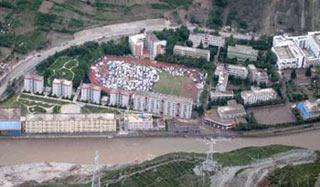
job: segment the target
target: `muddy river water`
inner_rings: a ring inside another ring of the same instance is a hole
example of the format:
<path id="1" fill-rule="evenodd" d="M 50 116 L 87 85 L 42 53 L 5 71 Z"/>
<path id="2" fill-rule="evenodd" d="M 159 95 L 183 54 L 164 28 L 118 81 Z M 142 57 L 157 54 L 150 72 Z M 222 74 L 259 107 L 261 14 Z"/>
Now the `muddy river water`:
<path id="1" fill-rule="evenodd" d="M 0 165 L 8 165 L 29 163 L 38 162 L 63 162 L 70 163 L 89 164 L 93 163 L 95 152 L 99 150 L 100 159 L 100 163 L 107 164 L 126 163 L 136 161 L 141 161 L 153 158 L 157 156 L 172 152 L 184 151 L 185 152 L 206 152 L 209 146 L 205 140 L 198 138 L 117 138 L 113 139 L 95 138 L 59 138 L 57 139 L 0 139 Z M 274 144 L 281 144 L 298 146 L 316 150 L 320 150 L 320 130 L 282 136 L 258 138 L 244 138 L 222 139 L 217 139 L 214 147 L 214 151 L 223 152 L 249 146 L 260 146 Z"/>

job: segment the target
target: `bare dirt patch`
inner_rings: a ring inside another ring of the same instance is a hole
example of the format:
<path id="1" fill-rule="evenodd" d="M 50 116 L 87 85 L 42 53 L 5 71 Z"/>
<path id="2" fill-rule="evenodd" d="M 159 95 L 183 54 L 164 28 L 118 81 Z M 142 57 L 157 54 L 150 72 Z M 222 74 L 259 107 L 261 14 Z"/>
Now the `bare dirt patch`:
<path id="1" fill-rule="evenodd" d="M 44 13 L 49 13 L 52 8 L 54 5 L 55 4 L 49 1 L 43 1 L 38 10 L 39 12 Z"/>
<path id="2" fill-rule="evenodd" d="M 52 31 L 47 34 L 47 38 L 50 42 L 50 47 L 57 46 L 66 41 L 71 40 L 73 39 L 73 35 L 64 33 L 60 33 Z"/>
<path id="3" fill-rule="evenodd" d="M 253 112 L 256 119 L 258 123 L 262 124 L 271 125 L 282 123 L 284 123 L 295 122 L 295 118 L 294 116 L 291 112 L 290 107 L 289 105 L 278 105 L 274 106 L 268 106 L 251 108 L 247 111 L 252 112 Z"/>

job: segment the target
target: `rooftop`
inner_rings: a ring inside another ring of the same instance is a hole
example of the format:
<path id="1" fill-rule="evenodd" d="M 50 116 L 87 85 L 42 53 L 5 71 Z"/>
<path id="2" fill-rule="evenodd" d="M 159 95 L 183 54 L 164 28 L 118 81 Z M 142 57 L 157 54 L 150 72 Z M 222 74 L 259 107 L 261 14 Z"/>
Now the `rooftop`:
<path id="1" fill-rule="evenodd" d="M 294 58 L 294 56 L 289 47 L 290 46 L 282 46 L 278 47 L 274 47 L 275 52 L 276 52 L 280 59 L 285 59 Z"/>
<path id="2" fill-rule="evenodd" d="M 228 48 L 228 52 L 233 52 L 246 54 L 251 55 L 258 56 L 258 50 L 253 49 L 251 46 L 241 45 L 237 45 L 233 46 L 229 46 Z"/>
<path id="3" fill-rule="evenodd" d="M 68 121 L 72 120 L 76 121 L 91 120 L 115 120 L 115 115 L 111 113 L 92 113 L 90 114 L 30 114 L 26 116 L 26 121 Z"/>
<path id="4" fill-rule="evenodd" d="M 177 45 L 174 46 L 174 51 L 177 50 L 183 51 L 187 51 L 191 52 L 204 54 L 206 55 L 211 52 L 208 50 L 195 48 L 183 46 Z"/>
<path id="5" fill-rule="evenodd" d="M 20 120 L 21 112 L 22 111 L 18 108 L 0 108 L 0 121 L 15 120 Z"/>

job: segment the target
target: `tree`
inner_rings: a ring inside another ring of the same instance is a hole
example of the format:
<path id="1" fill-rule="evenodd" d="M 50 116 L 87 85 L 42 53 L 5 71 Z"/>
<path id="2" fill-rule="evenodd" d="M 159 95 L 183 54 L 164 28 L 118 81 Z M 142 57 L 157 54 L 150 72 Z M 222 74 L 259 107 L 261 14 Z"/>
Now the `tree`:
<path id="1" fill-rule="evenodd" d="M 290 74 L 291 79 L 296 79 L 297 75 L 296 74 L 296 70 L 294 70 L 296 69 L 292 70 L 291 75 Z"/>
<path id="2" fill-rule="evenodd" d="M 189 40 L 188 41 L 187 39 L 186 44 L 188 47 L 192 47 L 193 46 L 193 42 Z"/>
<path id="3" fill-rule="evenodd" d="M 312 71 L 311 70 L 312 66 L 308 67 L 305 73 L 305 74 L 307 77 L 311 77 L 312 75 Z"/>
<path id="4" fill-rule="evenodd" d="M 202 41 L 201 41 L 198 47 L 199 49 L 203 49 L 204 47 Z"/>

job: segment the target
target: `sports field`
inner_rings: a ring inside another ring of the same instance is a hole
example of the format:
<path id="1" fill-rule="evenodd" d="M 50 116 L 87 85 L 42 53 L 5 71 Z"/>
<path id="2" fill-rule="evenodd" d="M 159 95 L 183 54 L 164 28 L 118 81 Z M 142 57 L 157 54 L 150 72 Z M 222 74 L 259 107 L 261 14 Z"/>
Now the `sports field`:
<path id="1" fill-rule="evenodd" d="M 160 74 L 160 80 L 154 85 L 153 90 L 155 92 L 157 92 L 165 94 L 179 96 L 183 96 L 183 94 L 186 90 L 183 89 L 184 85 L 187 84 L 191 83 L 192 85 L 192 81 L 186 77 L 184 76 L 174 76 L 167 72 L 163 71 Z"/>
<path id="2" fill-rule="evenodd" d="M 64 79 L 71 80 L 71 81 L 74 79 L 75 75 L 76 72 L 74 70 L 78 67 L 79 63 L 77 59 L 75 59 L 65 56 L 61 56 L 63 57 L 59 57 L 48 69 L 52 72 L 52 74 L 48 79 L 48 83 L 50 86 L 54 78 Z"/>

